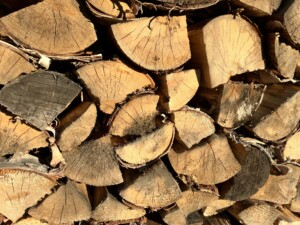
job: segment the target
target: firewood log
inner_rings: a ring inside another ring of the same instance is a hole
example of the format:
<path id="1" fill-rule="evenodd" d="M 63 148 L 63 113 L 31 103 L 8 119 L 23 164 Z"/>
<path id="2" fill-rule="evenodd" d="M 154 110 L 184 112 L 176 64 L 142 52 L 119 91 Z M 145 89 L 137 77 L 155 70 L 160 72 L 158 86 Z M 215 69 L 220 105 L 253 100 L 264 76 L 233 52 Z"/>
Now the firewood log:
<path id="1" fill-rule="evenodd" d="M 300 186 L 299 181 L 296 187 L 297 191 L 296 195 L 292 200 L 290 205 L 289 208 L 292 212 L 299 213 L 300 211 Z"/>
<path id="2" fill-rule="evenodd" d="M 118 46 L 128 58 L 141 67 L 149 70 L 160 71 L 172 70 L 179 67 L 190 59 L 191 55 L 187 30 L 186 16 L 181 16 L 168 18 L 167 16 L 161 17 L 143 18 L 125 23 L 115 24 L 111 26 L 113 36 Z"/>
<path id="3" fill-rule="evenodd" d="M 60 113 L 67 108 L 67 107 L 79 93 L 81 90 L 80 86 L 64 76 L 63 74 L 47 71 L 41 72 L 34 72 L 24 76 L 19 77 L 8 84 L 0 90 L 0 104 L 7 108 L 7 110 L 20 117 L 41 130 L 45 130 Z"/>
<path id="4" fill-rule="evenodd" d="M 71 181 L 68 181 L 66 185 L 61 185 L 56 192 L 53 193 L 49 196 L 40 204 L 29 209 L 28 213 L 33 217 L 41 220 L 49 222 L 51 224 L 70 224 L 75 221 L 88 220 L 91 215 L 91 208 L 89 203 L 86 198 L 82 195 Z"/>
<path id="5" fill-rule="evenodd" d="M 300 160 L 300 153 L 299 149 L 300 143 L 300 131 L 298 131 L 290 137 L 288 139 L 285 145 L 283 152 L 283 158 L 285 159 L 289 159 Z"/>
<path id="6" fill-rule="evenodd" d="M 149 75 L 135 71 L 124 64 L 118 61 L 99 61 L 84 66 L 77 70 L 79 77 L 84 83 L 92 95 L 97 98 L 98 103 L 100 106 L 100 110 L 110 115 L 114 111 L 116 103 L 120 103 L 125 100 L 128 95 L 147 87 L 154 88 L 155 85 L 152 79 Z"/>
<path id="7" fill-rule="evenodd" d="M 164 222 L 169 225 L 187 225 L 187 221 L 186 217 L 177 205 L 176 205 L 170 209 L 162 210 L 161 209 L 160 214 Z"/>
<path id="8" fill-rule="evenodd" d="M 214 215 L 216 215 L 223 211 L 225 211 L 228 207 L 232 206 L 235 202 L 236 201 L 226 200 L 228 199 L 223 199 L 217 198 L 219 199 L 214 200 L 208 204 L 209 205 L 202 209 L 204 217 L 210 217 Z"/>
<path id="9" fill-rule="evenodd" d="M 0 42 L 0 56 L 1 54 L 0 61 L 0 84 L 3 85 L 7 84 L 7 83 L 23 73 L 29 73 L 36 70 L 36 68 L 28 61 L 30 61 L 29 56 L 24 53 L 17 48 L 5 42 L 1 41 Z M 11 63 L 6 63 L 9 62 Z"/>
<path id="10" fill-rule="evenodd" d="M 245 9 L 245 14 L 255 16 L 259 16 L 259 17 L 272 15 L 273 11 L 276 11 L 279 7 L 282 1 L 282 0 L 237 0 L 232 0 L 231 2 L 234 6 L 239 7 Z"/>
<path id="11" fill-rule="evenodd" d="M 30 217 L 27 218 L 19 220 L 15 223 L 13 224 L 16 225 L 48 225 L 48 223 L 40 221 L 40 220 Z"/>
<path id="12" fill-rule="evenodd" d="M 211 88 L 217 87 L 218 85 L 226 83 L 231 77 L 248 71 L 253 71 L 261 69 L 264 69 L 265 65 L 262 57 L 261 40 L 256 28 L 246 20 L 240 17 L 233 18 L 235 17 L 232 15 L 224 15 L 213 19 L 204 25 L 199 25 L 189 28 L 189 35 L 191 44 L 192 58 L 193 65 L 199 67 L 201 71 L 201 80 L 200 85 Z"/>

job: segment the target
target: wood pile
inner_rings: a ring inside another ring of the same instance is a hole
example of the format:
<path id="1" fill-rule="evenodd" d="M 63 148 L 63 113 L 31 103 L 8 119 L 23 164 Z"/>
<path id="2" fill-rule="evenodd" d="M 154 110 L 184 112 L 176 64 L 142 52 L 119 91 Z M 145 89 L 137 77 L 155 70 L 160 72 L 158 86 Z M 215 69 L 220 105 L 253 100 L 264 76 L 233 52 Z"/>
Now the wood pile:
<path id="1" fill-rule="evenodd" d="M 300 224 L 300 6 L 300 0 L 128 0 L 1 0 L 0 6 L 0 224 L 33 225 L 109 224 L 152 225 L 228 225 L 232 224 L 267 225 Z"/>

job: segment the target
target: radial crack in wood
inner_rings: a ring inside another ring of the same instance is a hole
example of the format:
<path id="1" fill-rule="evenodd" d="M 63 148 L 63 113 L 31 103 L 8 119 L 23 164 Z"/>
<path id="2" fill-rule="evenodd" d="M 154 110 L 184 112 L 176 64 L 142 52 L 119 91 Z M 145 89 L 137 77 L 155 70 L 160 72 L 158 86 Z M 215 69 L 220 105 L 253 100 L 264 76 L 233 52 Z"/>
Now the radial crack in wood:
<path id="1" fill-rule="evenodd" d="M 150 132 L 156 128 L 155 122 L 155 118 L 158 114 L 157 108 L 157 104 L 159 99 L 159 95 L 149 94 L 133 97 L 130 101 L 125 104 L 118 109 L 111 119 L 112 120 L 109 129 L 109 133 L 113 135 L 121 136 L 122 137 L 128 135 L 144 135 Z"/>
<path id="2" fill-rule="evenodd" d="M 169 205 L 173 203 L 178 200 L 181 194 L 181 191 L 177 183 L 161 160 L 157 162 L 149 168 L 142 172 L 138 172 L 134 170 L 127 170 L 124 176 L 124 183 L 120 190 L 120 196 L 127 201 L 137 206 L 145 208 L 149 208 L 155 210 Z"/>
<path id="3" fill-rule="evenodd" d="M 172 17 L 168 18 L 167 16 L 157 16 L 159 17 L 143 18 L 125 23 L 116 24 L 111 26 L 112 32 L 117 44 L 127 57 L 131 59 L 133 62 L 142 67 L 149 70 L 162 71 L 174 69 L 180 66 L 189 60 L 191 56 L 189 41 L 187 31 L 187 25 L 185 16 Z"/>
<path id="4" fill-rule="evenodd" d="M 0 155 L 3 156 L 7 154 L 13 154 L 19 152 L 23 152 L 23 153 L 27 152 L 32 149 L 46 147 L 50 144 L 48 142 L 49 134 L 44 131 L 39 131 L 23 123 L 19 120 L 16 120 L 12 117 L 0 112 Z"/>
<path id="5" fill-rule="evenodd" d="M 191 27 L 189 32 L 192 54 L 192 63 L 196 66 L 201 68 L 201 81 L 200 85 L 211 88 L 217 87 L 219 85 L 225 83 L 233 76 L 249 71 L 264 69 L 265 65 L 262 57 L 261 38 L 257 32 L 257 28 L 255 27 L 247 21 L 239 17 L 234 18 L 233 15 L 224 15 L 215 18 L 204 25 Z"/>
<path id="6" fill-rule="evenodd" d="M 115 156 L 114 149 L 112 142 L 109 136 L 105 136 L 99 139 L 90 141 L 84 143 L 78 147 L 70 151 L 62 153 L 67 164 L 64 170 L 65 175 L 69 178 L 76 181 L 91 185 L 98 186 L 103 186 L 114 185 L 119 184 L 123 182 L 122 174 L 119 167 L 118 162 Z"/>
<path id="7" fill-rule="evenodd" d="M 138 72 L 130 68 L 124 64 L 118 61 L 99 61 L 84 66 L 77 70 L 78 75 L 83 81 L 93 96 L 99 99 L 100 110 L 110 115 L 114 111 L 116 103 L 120 103 L 125 100 L 128 95 L 143 89 L 147 87 L 151 88 L 155 88 L 155 83 L 149 75 Z"/>
<path id="8" fill-rule="evenodd" d="M 241 167 L 239 163 L 234 156 L 232 152 L 231 148 L 228 143 L 226 136 L 214 134 L 207 140 L 205 140 L 190 149 L 187 149 L 183 146 L 179 144 L 174 144 L 168 155 L 169 160 L 174 170 L 180 175 L 185 175 L 181 178 L 186 182 L 185 176 L 189 178 L 186 180 L 191 180 L 197 184 L 211 185 L 220 183 L 225 181 L 229 179 L 235 175 L 240 171 Z"/>
<path id="9" fill-rule="evenodd" d="M 97 39 L 93 24 L 81 13 L 80 6 L 75 0 L 66 0 L 62 2 L 55 0 L 45 0 L 35 4 L 24 8 L 15 12 L 11 13 L 0 19 L 0 23 L 4 26 L 6 34 L 13 37 L 25 45 L 33 49 L 35 49 L 47 54 L 62 55 L 67 55 L 83 51 L 97 40 Z"/>
<path id="10" fill-rule="evenodd" d="M 68 181 L 66 185 L 61 185 L 58 190 L 46 198 L 39 204 L 29 209 L 28 213 L 33 217 L 43 221 L 46 221 L 51 224 L 70 224 L 76 221 L 87 220 L 91 217 L 91 207 L 88 201 L 83 194 L 81 194 L 72 182 Z"/>
<path id="11" fill-rule="evenodd" d="M 141 137 L 132 142 L 130 142 L 123 146 L 117 148 L 116 151 L 117 156 L 123 166 L 129 168 L 137 168 L 142 167 L 149 163 L 154 161 L 166 154 L 170 148 L 173 142 L 175 132 L 174 123 L 169 122 L 164 125 L 151 133 L 148 134 Z"/>
<path id="12" fill-rule="evenodd" d="M 171 119 L 174 123 L 176 128 L 175 139 L 186 146 L 187 148 L 191 148 L 194 145 L 198 143 L 203 139 L 211 135 L 215 132 L 215 129 L 212 118 L 205 113 L 198 110 L 191 108 L 183 108 L 182 110 L 176 111 L 171 114 Z"/>
<path id="13" fill-rule="evenodd" d="M 158 91 L 161 97 L 160 99 L 160 103 L 163 108 L 169 112 L 173 111 L 178 110 L 188 103 L 193 97 L 198 89 L 199 85 L 200 74 L 198 70 L 190 69 L 192 70 L 188 70 L 182 71 L 160 76 L 158 78 L 159 83 L 159 87 Z"/>
<path id="14" fill-rule="evenodd" d="M 119 223 L 117 224 L 132 221 L 134 221 L 139 218 L 145 215 L 147 213 L 144 209 L 136 207 L 130 207 L 126 205 L 121 202 L 108 192 L 106 197 L 96 208 L 93 212 L 92 217 L 96 222 L 107 223 L 112 222 Z"/>
<path id="15" fill-rule="evenodd" d="M 97 116 L 97 111 L 96 107 L 93 103 L 89 102 L 84 102 L 75 108 L 61 119 L 59 127 L 60 131 L 59 133 L 59 137 L 56 143 L 61 151 L 68 151 L 73 149 L 79 146 L 91 133 L 94 128 L 96 122 Z"/>
<path id="16" fill-rule="evenodd" d="M 278 9 L 280 5 L 282 0 L 232 0 L 231 2 L 234 6 L 242 8 L 246 9 L 245 10 L 245 14 L 247 14 L 253 16 L 263 17 L 264 16 L 268 16 L 272 15 L 273 11 L 277 10 Z"/>
<path id="17" fill-rule="evenodd" d="M 0 42 L 0 85 L 4 85 L 8 83 L 10 81 L 14 79 L 23 73 L 29 73 L 36 70 L 36 69 L 29 61 L 29 56 L 28 56 L 17 48 L 5 42 L 1 41 Z"/>
<path id="18" fill-rule="evenodd" d="M 0 90 L 0 104 L 6 107 L 8 111 L 12 112 L 14 114 L 19 116 L 28 122 L 41 130 L 45 130 L 60 113 L 67 108 L 67 107 L 79 93 L 81 91 L 81 87 L 63 75 L 59 73 L 47 71 L 35 72 L 15 79 Z"/>

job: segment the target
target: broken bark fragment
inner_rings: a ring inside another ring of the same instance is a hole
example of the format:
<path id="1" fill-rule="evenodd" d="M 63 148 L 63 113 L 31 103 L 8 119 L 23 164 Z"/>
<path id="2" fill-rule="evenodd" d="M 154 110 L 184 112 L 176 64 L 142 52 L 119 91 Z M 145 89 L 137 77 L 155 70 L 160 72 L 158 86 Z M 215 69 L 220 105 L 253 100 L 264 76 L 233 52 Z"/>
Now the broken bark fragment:
<path id="1" fill-rule="evenodd" d="M 177 183 L 161 160 L 160 160 L 144 171 L 139 173 L 134 170 L 128 170 L 124 175 L 124 183 L 120 190 L 120 196 L 125 200 L 137 206 L 145 208 L 149 208 L 155 210 L 169 205 L 175 202 L 181 196 L 181 191 Z"/>
<path id="2" fill-rule="evenodd" d="M 78 147 L 70 151 L 62 153 L 67 164 L 64 170 L 65 175 L 69 178 L 76 181 L 91 185 L 98 186 L 105 186 L 118 184 L 123 182 L 122 175 L 116 158 L 114 154 L 114 148 L 108 135 L 99 139 L 90 141 L 84 143 Z"/>
<path id="3" fill-rule="evenodd" d="M 7 110 L 22 118 L 39 129 L 44 130 L 49 126 L 51 126 L 51 122 L 68 106 L 79 93 L 81 91 L 81 87 L 63 75 L 59 73 L 47 71 L 40 72 L 35 72 L 18 78 L 12 81 L 1 89 L 0 94 L 0 104 L 7 108 Z"/>
<path id="4" fill-rule="evenodd" d="M 166 154 L 170 148 L 173 142 L 175 132 L 174 123 L 168 122 L 161 127 L 151 133 L 148 134 L 141 137 L 132 142 L 127 143 L 127 144 L 116 149 L 116 153 L 119 160 L 124 167 L 131 168 L 138 168 L 146 165 L 146 164 L 154 161 Z"/>
<path id="5" fill-rule="evenodd" d="M 244 13 L 248 15 L 261 17 L 266 16 L 272 15 L 273 11 L 274 11 L 278 9 L 280 5 L 282 0 L 232 0 L 231 2 L 234 6 L 245 9 L 245 11 Z"/>
<path id="6" fill-rule="evenodd" d="M 155 118 L 158 114 L 157 108 L 157 104 L 159 99 L 159 95 L 149 94 L 134 97 L 128 102 L 119 108 L 113 116 L 111 120 L 109 131 L 110 134 L 120 136 L 122 137 L 128 135 L 144 135 L 150 132 L 156 128 L 155 122 Z"/>
<path id="7" fill-rule="evenodd" d="M 154 88 L 155 85 L 151 77 L 146 74 L 141 73 L 134 70 L 130 68 L 121 62 L 117 61 L 99 61 L 84 66 L 77 70 L 78 75 L 83 81 L 93 96 L 98 97 L 98 103 L 100 106 L 100 110 L 108 114 L 110 114 L 114 111 L 116 103 L 120 103 L 125 100 L 128 95 L 143 89 L 147 87 Z"/>
<path id="8" fill-rule="evenodd" d="M 194 26 L 189 31 L 189 35 L 191 44 L 192 56 L 192 60 L 193 64 L 201 69 L 201 80 L 200 85 L 211 88 L 217 87 L 219 85 L 225 83 L 233 76 L 249 71 L 264 69 L 265 65 L 262 57 L 261 40 L 256 28 L 251 24 L 240 17 L 233 18 L 235 17 L 232 15 L 224 15 L 213 19 L 203 26 Z"/>
<path id="9" fill-rule="evenodd" d="M 163 16 L 157 16 L 159 17 L 143 18 L 125 23 L 119 23 L 111 26 L 112 32 L 118 46 L 124 53 L 125 55 L 135 63 L 145 69 L 157 71 L 164 71 L 174 69 L 180 66 L 189 60 L 191 56 L 187 31 L 186 16 L 171 17 Z"/>
<path id="10" fill-rule="evenodd" d="M 300 142 L 300 131 L 298 131 L 290 137 L 288 139 L 285 145 L 283 152 L 283 158 L 286 159 L 300 160 L 300 148 L 299 150 Z"/>
<path id="11" fill-rule="evenodd" d="M 93 24 L 81 13 L 79 3 L 73 0 L 67 0 L 62 3 L 59 3 L 54 0 L 45 0 L 12 13 L 0 19 L 0 24 L 4 25 L 4 29 L 5 34 L 13 37 L 25 45 L 33 49 L 35 49 L 47 54 L 66 55 L 80 52 L 84 50 L 96 41 L 97 39 Z"/>
<path id="12" fill-rule="evenodd" d="M 97 111 L 96 107 L 93 103 L 89 102 L 84 102 L 75 108 L 61 119 L 58 129 L 59 131 L 59 135 L 58 139 L 56 143 L 61 151 L 68 151 L 73 149 L 80 145 L 91 133 L 95 125 L 97 116 Z"/>
<path id="13" fill-rule="evenodd" d="M 228 143 L 226 136 L 222 135 L 218 135 L 214 134 L 207 140 L 205 140 L 190 149 L 187 149 L 183 146 L 179 144 L 174 144 L 168 155 L 169 160 L 174 170 L 180 175 L 188 176 L 188 178 L 197 184 L 211 185 L 220 183 L 225 181 L 229 179 L 235 175 L 240 171 L 241 167 L 238 161 L 236 160 Z"/>

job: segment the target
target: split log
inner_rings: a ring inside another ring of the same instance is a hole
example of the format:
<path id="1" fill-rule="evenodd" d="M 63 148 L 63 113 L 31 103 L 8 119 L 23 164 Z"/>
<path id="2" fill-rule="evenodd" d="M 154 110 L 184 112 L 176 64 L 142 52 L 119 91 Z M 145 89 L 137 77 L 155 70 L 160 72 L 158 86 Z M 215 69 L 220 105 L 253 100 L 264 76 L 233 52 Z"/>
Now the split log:
<path id="1" fill-rule="evenodd" d="M 0 112 L 0 134 L 1 132 L 0 139 L 0 155 L 3 156 L 8 154 L 21 153 L 29 152 L 31 150 L 37 148 L 47 147 L 49 145 L 48 141 L 49 135 L 46 131 L 39 131 L 23 123 L 19 120 L 16 120 L 12 117 Z"/>
<path id="2" fill-rule="evenodd" d="M 187 220 L 185 216 L 181 210 L 180 210 L 178 206 L 175 206 L 170 209 L 165 210 L 161 210 L 160 214 L 164 222 L 169 225 L 187 225 Z"/>
<path id="3" fill-rule="evenodd" d="M 241 169 L 235 177 L 224 183 L 219 188 L 222 198 L 234 201 L 239 201 L 247 199 L 252 195 L 259 191 L 259 190 L 266 182 L 268 178 L 270 173 L 271 163 L 267 155 L 262 151 L 256 148 L 248 146 L 249 147 L 244 147 L 240 144 L 232 144 L 231 146 L 234 153 L 238 160 L 241 165 Z"/>
<path id="4" fill-rule="evenodd" d="M 292 200 L 290 205 L 289 208 L 292 212 L 299 213 L 300 213 L 300 183 L 299 181 L 296 187 L 297 191 L 296 195 Z"/>
<path id="5" fill-rule="evenodd" d="M 242 8 L 246 10 L 245 11 L 244 13 L 248 15 L 261 17 L 266 16 L 272 15 L 273 11 L 276 11 L 279 7 L 282 1 L 282 0 L 237 0 L 232 0 L 231 3 L 236 7 Z"/>
<path id="6" fill-rule="evenodd" d="M 64 152 L 63 155 L 67 164 L 64 170 L 64 174 L 69 178 L 76 181 L 91 185 L 98 186 L 105 186 L 118 184 L 123 182 L 122 175 L 116 158 L 114 154 L 114 148 L 111 140 L 109 136 L 105 136 L 99 139 L 86 142 L 78 147 L 70 151 Z M 103 174 L 107 174 L 104 177 Z M 85 165 L 84 167 L 81 165 Z"/>
<path id="7" fill-rule="evenodd" d="M 4 34 L 13 37 L 24 45 L 47 54 L 61 55 L 65 55 L 77 53 L 83 51 L 97 40 L 97 39 L 93 24 L 81 13 L 79 3 L 73 0 L 68 0 L 58 4 L 58 2 L 54 0 L 45 0 L 12 13 L 0 19 L 0 25 L 2 25 L 4 30 Z"/>
<path id="8" fill-rule="evenodd" d="M 117 103 L 120 103 L 125 100 L 128 95 L 148 87 L 153 89 L 155 85 L 151 77 L 145 74 L 136 71 L 130 68 L 124 64 L 120 62 L 116 61 L 99 61 L 84 66 L 77 70 L 77 74 L 78 74 L 80 78 L 85 84 L 90 93 L 97 98 L 98 103 L 100 106 L 100 110 L 107 114 L 111 114 L 114 110 Z"/>
<path id="9" fill-rule="evenodd" d="M 274 175 L 270 175 L 268 179 L 258 192 L 251 196 L 251 200 L 252 199 L 267 201 L 272 202 L 278 204 L 290 204 L 292 200 L 296 195 L 297 191 L 296 186 L 298 183 L 300 173 L 300 169 L 295 166 L 294 166 L 288 165 L 290 166 L 280 166 L 281 170 L 286 174 L 277 175 L 279 176 Z M 287 172 L 285 171 L 288 170 Z"/>
<path id="10" fill-rule="evenodd" d="M 279 223 L 279 225 L 299 225 L 300 221 L 300 217 L 294 214 L 285 207 L 280 205 L 279 207 L 278 205 L 278 209 L 280 213 L 279 218 L 280 218 Z"/>
<path id="11" fill-rule="evenodd" d="M 113 36 L 118 46 L 130 60 L 141 67 L 149 70 L 160 71 L 172 70 L 179 67 L 190 59 L 191 55 L 187 29 L 186 16 L 171 17 L 163 16 L 165 17 L 158 16 L 160 17 L 143 18 L 124 23 L 115 24 L 111 26 Z"/>
<path id="12" fill-rule="evenodd" d="M 51 195 L 47 197 L 39 204 L 29 209 L 28 213 L 33 217 L 43 221 L 46 221 L 51 224 L 70 224 L 76 221 L 87 220 L 91 217 L 91 207 L 87 199 L 79 191 L 71 181 L 68 181 L 65 185 L 61 185 L 56 192 L 52 193 Z"/>
<path id="13" fill-rule="evenodd" d="M 130 142 L 123 146 L 118 147 L 116 150 L 116 154 L 118 159 L 123 166 L 127 168 L 139 168 L 151 163 L 160 158 L 164 155 L 168 153 L 169 149 L 170 149 L 174 139 L 175 131 L 174 124 L 168 121 L 167 123 L 151 133 L 150 133 L 139 138 L 132 142 Z"/>
<path id="14" fill-rule="evenodd" d="M 16 225 L 48 225 L 48 223 L 40 221 L 40 220 L 30 217 L 28 218 L 22 219 L 18 221 L 15 223 L 13 224 Z"/>
<path id="15" fill-rule="evenodd" d="M 96 107 L 93 103 L 89 102 L 84 102 L 79 105 L 63 117 L 60 121 L 59 127 L 57 128 L 59 135 L 56 143 L 61 151 L 69 151 L 79 146 L 91 133 L 95 125 L 97 116 L 97 111 Z"/>
<path id="16" fill-rule="evenodd" d="M 56 180 L 49 175 L 36 169 L 37 165 L 31 165 L 36 168 L 31 168 L 25 166 L 25 163 L 18 163 L 2 162 L 0 165 L 0 185 L 2 192 L 0 196 L 1 205 L 0 212 L 2 214 L 13 222 L 14 222 L 21 218 L 25 212 L 25 210 L 34 205 L 46 195 L 51 193 L 52 188 L 57 185 Z"/>
<path id="17" fill-rule="evenodd" d="M 161 160 L 160 160 L 144 171 L 138 172 L 135 170 L 129 170 L 125 171 L 124 178 L 124 183 L 120 189 L 120 195 L 123 199 L 132 204 L 145 208 L 149 208 L 152 210 L 156 210 L 172 204 L 176 202 L 180 197 L 181 191 L 177 183 Z"/>
<path id="18" fill-rule="evenodd" d="M 119 108 L 118 107 L 114 114 L 111 118 L 109 130 L 109 134 L 120 136 L 122 137 L 128 135 L 144 135 L 150 132 L 156 128 L 155 119 L 158 114 L 157 108 L 157 104 L 159 99 L 159 95 L 149 94 L 145 94 L 132 97 L 129 101 Z"/>
<path id="19" fill-rule="evenodd" d="M 203 139 L 211 135 L 215 132 L 215 128 L 212 119 L 208 115 L 201 111 L 196 109 L 190 108 L 183 108 L 182 110 L 176 111 L 171 114 L 171 120 L 174 122 L 176 130 L 175 137 L 176 140 L 184 145 L 188 148 L 190 148 L 194 145 L 198 143 Z"/>
<path id="20" fill-rule="evenodd" d="M 235 175 L 240 171 L 241 167 L 238 161 L 236 160 L 228 143 L 226 136 L 222 135 L 218 135 L 214 134 L 207 140 L 205 140 L 190 149 L 187 149 L 183 146 L 179 144 L 174 144 L 168 155 L 169 160 L 173 168 L 181 177 L 186 184 L 190 180 L 198 184 L 211 185 L 220 183 L 225 181 L 229 179 Z"/>
<path id="21" fill-rule="evenodd" d="M 279 215 L 279 211 L 274 207 L 270 205 L 265 203 L 245 202 L 239 202 L 235 204 L 228 210 L 228 211 L 243 224 L 260 225 L 273 225 L 275 221 L 278 217 Z"/>
<path id="22" fill-rule="evenodd" d="M 200 85 L 211 88 L 217 87 L 219 85 L 225 83 L 233 76 L 249 71 L 264 69 L 265 65 L 262 57 L 261 40 L 257 32 L 257 28 L 255 27 L 247 21 L 239 17 L 234 18 L 234 15 L 224 15 L 213 19 L 203 26 L 199 25 L 192 27 L 189 31 L 189 35 L 191 44 L 192 56 L 192 63 L 201 69 L 201 81 Z"/>
<path id="23" fill-rule="evenodd" d="M 232 129 L 237 128 L 249 121 L 252 116 L 259 106 L 263 96 L 264 91 L 266 87 L 260 84 L 246 84 L 235 82 L 231 82 L 226 84 L 221 85 L 219 88 L 215 89 L 202 88 L 199 93 L 200 96 L 205 98 L 211 103 L 212 107 L 211 111 L 215 110 L 214 115 L 215 120 L 221 127 Z"/>
<path id="24" fill-rule="evenodd" d="M 286 44 L 279 41 L 279 34 L 275 33 L 272 33 L 267 35 L 268 50 L 268 58 L 270 62 L 270 66 L 274 69 L 278 70 L 280 75 L 285 78 L 289 79 L 293 79 L 294 75 L 299 58 L 300 60 L 300 55 L 299 51 Z"/>
<path id="25" fill-rule="evenodd" d="M 285 145 L 283 152 L 283 158 L 286 159 L 300 160 L 300 148 L 299 150 L 300 142 L 300 131 L 298 131 L 290 137 L 288 139 Z"/>
<path id="26" fill-rule="evenodd" d="M 214 215 L 216 215 L 223 211 L 224 211 L 229 207 L 231 206 L 236 202 L 234 201 L 223 199 L 216 199 L 209 203 L 209 205 L 202 209 L 204 217 L 210 217 Z"/>
<path id="27" fill-rule="evenodd" d="M 172 74 L 162 75 L 157 78 L 159 87 L 158 91 L 160 95 L 160 104 L 166 112 L 171 112 L 179 109 L 186 105 L 193 97 L 197 91 L 199 84 L 200 75 L 198 70 L 185 70 L 185 71 L 170 73 Z"/>
<path id="28" fill-rule="evenodd" d="M 300 119 L 300 91 L 299 87 L 291 85 L 274 84 L 267 87 L 264 93 L 264 96 L 259 108 L 256 111 L 248 124 L 248 125 L 254 133 L 254 134 L 262 139 L 275 142 L 283 140 L 296 129 Z"/>
<path id="29" fill-rule="evenodd" d="M 28 122 L 41 130 L 45 130 L 60 113 L 67 108 L 67 107 L 79 93 L 81 91 L 81 87 L 63 75 L 59 73 L 47 71 L 42 72 L 34 72 L 24 76 L 19 77 L 8 84 L 0 90 L 0 104 L 6 107 L 8 111 L 24 119 Z"/>
<path id="30" fill-rule="evenodd" d="M 93 212 L 92 217 L 92 219 L 99 223 L 109 223 L 109 222 L 117 224 L 123 223 L 127 223 L 139 220 L 139 218 L 143 217 L 146 213 L 144 209 L 136 207 L 130 207 L 124 204 L 108 192 L 106 192 L 106 196 Z"/>
<path id="31" fill-rule="evenodd" d="M 10 81 L 14 79 L 23 73 L 29 73 L 36 70 L 36 68 L 29 62 L 30 60 L 28 55 L 21 51 L 17 48 L 5 42 L 1 41 L 0 42 L 0 56 L 1 54 L 0 61 L 0 85 L 4 85 L 8 83 Z"/>

